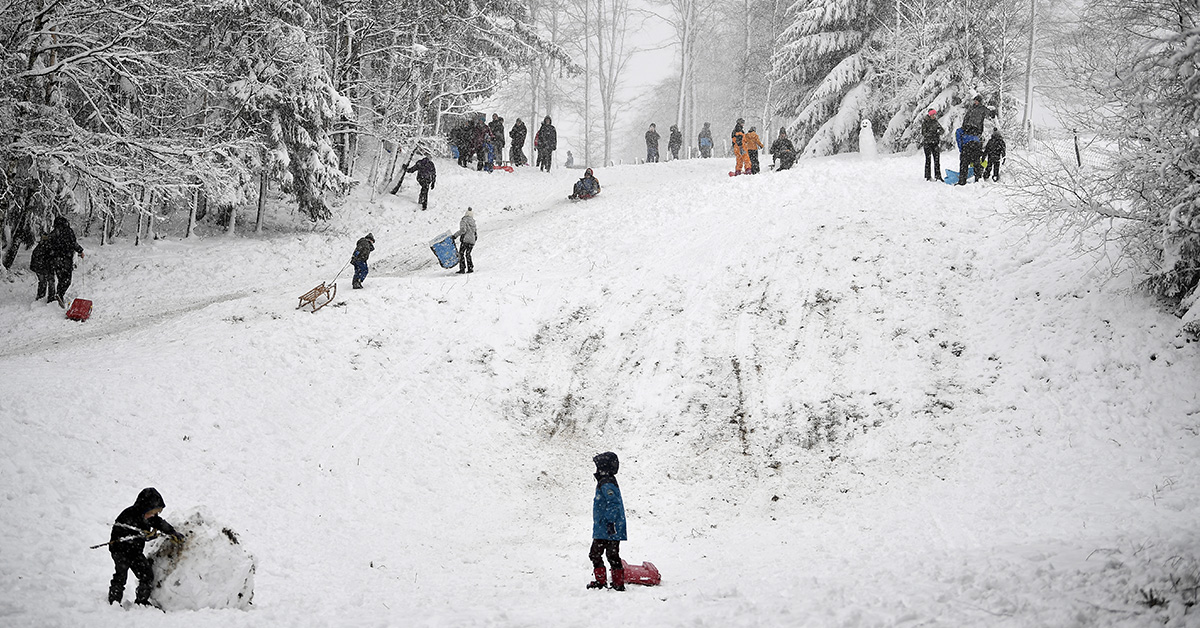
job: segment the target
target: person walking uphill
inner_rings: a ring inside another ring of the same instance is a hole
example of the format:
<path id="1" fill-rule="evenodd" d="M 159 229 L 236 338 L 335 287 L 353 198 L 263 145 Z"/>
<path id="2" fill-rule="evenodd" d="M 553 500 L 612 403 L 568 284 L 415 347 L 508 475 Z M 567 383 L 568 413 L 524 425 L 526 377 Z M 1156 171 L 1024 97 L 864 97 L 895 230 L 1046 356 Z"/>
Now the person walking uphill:
<path id="1" fill-rule="evenodd" d="M 683 140 L 682 134 L 677 127 L 677 125 L 672 125 L 670 128 L 668 148 L 673 160 L 679 159 L 679 152 L 682 146 Z"/>
<path id="2" fill-rule="evenodd" d="M 367 276 L 369 270 L 367 262 L 371 253 L 374 249 L 375 238 L 369 233 L 357 241 L 355 250 L 352 255 L 351 262 L 355 269 L 352 284 L 352 289 L 359 289 L 363 288 L 362 282 Z"/>
<path id="3" fill-rule="evenodd" d="M 135 604 L 148 605 L 154 577 L 152 561 L 143 554 L 146 541 L 161 532 L 167 534 L 173 541 L 182 543 L 184 539 L 173 527 L 158 515 L 166 506 L 159 492 L 153 488 L 145 488 L 140 492 L 133 505 L 123 510 L 116 519 L 113 525 L 108 546 L 114 565 L 114 574 L 110 582 L 108 604 L 121 603 L 128 574 L 131 569 L 138 581 L 135 595 Z"/>
<path id="4" fill-rule="evenodd" d="M 78 243 L 76 235 L 65 216 L 56 216 L 47 243 L 49 249 L 48 256 L 50 271 L 54 274 L 57 281 L 57 288 L 49 286 L 48 302 L 57 301 L 59 305 L 65 309 L 65 294 L 71 284 L 74 265 L 74 256 L 77 252 L 82 260 L 84 256 L 84 251 Z"/>
<path id="5" fill-rule="evenodd" d="M 551 168 L 552 153 L 557 149 L 557 135 L 555 127 L 552 125 L 550 116 L 546 116 L 541 126 L 537 132 L 534 143 L 537 154 L 537 164 L 540 170 L 549 172 Z"/>
<path id="6" fill-rule="evenodd" d="M 418 184 L 420 185 L 420 191 L 418 200 L 422 210 L 427 210 L 428 206 L 428 197 L 429 191 L 435 187 L 436 181 L 436 169 L 435 165 L 428 154 L 423 154 L 421 159 L 415 164 L 405 169 L 408 172 L 416 172 Z"/>
<path id="7" fill-rule="evenodd" d="M 927 114 L 922 120 L 921 127 L 921 141 L 925 156 L 925 181 L 931 181 L 931 160 L 932 162 L 932 180 L 943 181 L 941 174 L 940 162 L 941 140 L 945 131 L 936 118 L 937 113 L 936 109 L 930 109 Z"/>
<path id="8" fill-rule="evenodd" d="M 472 252 L 477 239 L 477 228 L 472 208 L 468 207 L 460 222 L 460 229 L 450 237 L 460 240 L 459 252 L 460 260 L 458 274 L 473 273 L 473 265 Z"/>
<path id="9" fill-rule="evenodd" d="M 655 163 L 659 161 L 659 141 L 660 137 L 656 130 L 656 125 L 651 123 L 648 130 L 645 135 L 645 139 L 647 148 L 647 154 L 646 163 Z"/>
<path id="10" fill-rule="evenodd" d="M 612 589 L 624 592 L 624 571 L 622 561 L 619 554 L 620 542 L 627 539 L 626 520 L 622 497 L 615 476 L 619 468 L 619 458 L 614 452 L 604 452 L 593 457 L 596 468 L 594 476 L 597 482 L 593 505 L 593 539 L 589 553 L 594 572 L 594 581 L 587 585 L 587 589 L 603 589 L 607 584 L 606 572 L 602 559 L 602 554 L 606 556 L 612 569 Z"/>

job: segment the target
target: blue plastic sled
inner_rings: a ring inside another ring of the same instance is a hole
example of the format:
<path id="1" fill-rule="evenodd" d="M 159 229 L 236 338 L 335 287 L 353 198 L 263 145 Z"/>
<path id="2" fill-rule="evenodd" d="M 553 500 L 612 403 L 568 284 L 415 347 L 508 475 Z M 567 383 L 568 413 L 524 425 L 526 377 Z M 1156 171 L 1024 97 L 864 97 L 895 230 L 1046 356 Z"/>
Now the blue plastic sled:
<path id="1" fill-rule="evenodd" d="M 954 185 L 958 183 L 959 177 L 959 172 L 947 169 L 943 180 L 947 184 Z M 968 181 L 975 177 L 974 169 L 973 167 L 968 167 Z"/>
<path id="2" fill-rule="evenodd" d="M 459 264 L 459 255 L 453 238 L 449 232 L 445 232 L 430 242 L 430 246 L 442 268 L 453 268 Z"/>

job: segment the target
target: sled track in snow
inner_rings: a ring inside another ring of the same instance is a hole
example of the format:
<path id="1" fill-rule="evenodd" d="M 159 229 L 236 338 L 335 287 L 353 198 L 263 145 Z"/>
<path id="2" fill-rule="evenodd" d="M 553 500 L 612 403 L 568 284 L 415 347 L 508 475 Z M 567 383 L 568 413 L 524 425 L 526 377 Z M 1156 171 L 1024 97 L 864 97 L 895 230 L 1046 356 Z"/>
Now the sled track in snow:
<path id="1" fill-rule="evenodd" d="M 199 300 L 187 305 L 152 314 L 125 319 L 121 319 L 95 326 L 94 320 L 81 324 L 80 330 L 53 336 L 38 338 L 0 350 L 0 358 L 34 354 L 45 350 L 65 348 L 89 341 L 99 340 L 113 335 L 144 328 L 203 309 L 209 306 L 250 296 L 250 291 L 226 294 Z"/>

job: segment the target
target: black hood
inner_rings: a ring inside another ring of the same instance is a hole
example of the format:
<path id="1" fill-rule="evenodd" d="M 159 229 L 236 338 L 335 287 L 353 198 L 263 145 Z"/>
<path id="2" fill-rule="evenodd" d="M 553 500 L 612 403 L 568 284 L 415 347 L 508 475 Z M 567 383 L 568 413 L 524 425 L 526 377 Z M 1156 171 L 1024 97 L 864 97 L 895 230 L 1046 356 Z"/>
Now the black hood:
<path id="1" fill-rule="evenodd" d="M 597 474 L 608 475 L 614 475 L 618 472 L 619 466 L 619 460 L 617 455 L 613 452 L 605 452 L 595 456 L 593 459 L 597 469 Z"/>
<path id="2" fill-rule="evenodd" d="M 165 504 L 160 494 L 155 488 L 149 487 L 142 490 L 139 494 L 133 506 L 138 508 L 143 514 L 157 508 L 165 508 Z"/>
<path id="3" fill-rule="evenodd" d="M 60 215 L 56 217 L 53 224 L 53 228 L 56 230 L 70 230 L 70 223 L 65 217 Z"/>

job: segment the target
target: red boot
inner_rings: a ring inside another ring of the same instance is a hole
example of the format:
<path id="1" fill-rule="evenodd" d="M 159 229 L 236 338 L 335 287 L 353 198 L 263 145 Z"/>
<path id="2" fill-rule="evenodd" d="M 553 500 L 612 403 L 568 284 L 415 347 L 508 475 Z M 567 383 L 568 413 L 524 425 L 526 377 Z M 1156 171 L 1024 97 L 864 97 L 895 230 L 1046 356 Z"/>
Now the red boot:
<path id="1" fill-rule="evenodd" d="M 594 568 L 594 581 L 587 584 L 587 589 L 602 589 L 606 587 L 606 580 L 607 580 L 605 567 Z M 618 570 L 614 570 L 614 578 L 616 574 Z"/>
<path id="2" fill-rule="evenodd" d="M 612 589 L 618 591 L 625 591 L 624 569 L 617 569 L 613 568 Z"/>

